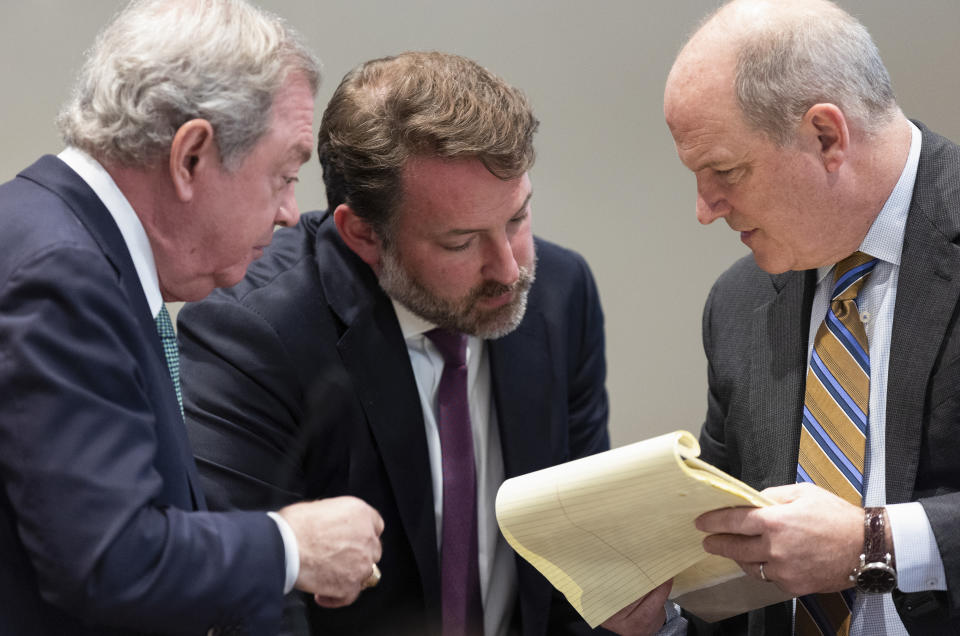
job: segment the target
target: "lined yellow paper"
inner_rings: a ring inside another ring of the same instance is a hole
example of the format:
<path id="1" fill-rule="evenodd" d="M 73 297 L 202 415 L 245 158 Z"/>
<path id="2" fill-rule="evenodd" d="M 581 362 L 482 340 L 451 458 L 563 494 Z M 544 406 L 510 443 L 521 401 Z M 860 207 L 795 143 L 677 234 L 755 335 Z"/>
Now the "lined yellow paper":
<path id="1" fill-rule="evenodd" d="M 763 584 L 756 590 L 762 598 L 744 598 L 742 603 L 731 602 L 740 596 L 735 588 L 742 583 L 752 589 L 756 588 L 734 561 L 705 554 L 700 543 L 705 535 L 694 527 L 693 520 L 703 512 L 724 507 L 769 505 L 759 492 L 697 458 L 700 450 L 696 439 L 687 431 L 678 431 L 504 481 L 497 495 L 496 512 L 500 528 L 510 545 L 558 588 L 593 628 L 667 579 L 675 578 L 672 596 L 685 608 L 707 620 L 715 620 L 787 598 L 775 585 Z M 709 594 L 690 593 L 726 582 L 722 608 L 712 607 Z M 693 605 L 702 606 L 701 615 Z"/>

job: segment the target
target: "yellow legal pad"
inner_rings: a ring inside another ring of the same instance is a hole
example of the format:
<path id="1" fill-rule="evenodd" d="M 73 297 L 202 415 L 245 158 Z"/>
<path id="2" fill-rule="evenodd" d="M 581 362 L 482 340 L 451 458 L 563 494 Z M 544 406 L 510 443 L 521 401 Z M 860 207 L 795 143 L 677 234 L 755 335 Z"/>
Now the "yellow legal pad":
<path id="1" fill-rule="evenodd" d="M 694 528 L 694 518 L 712 509 L 737 506 L 761 506 L 773 504 L 754 489 L 699 459 L 700 447 L 690 432 L 678 431 L 507 480 L 499 488 L 495 512 L 502 532 L 512 548 L 539 570 L 561 592 L 593 628 L 667 579 L 674 578 L 671 599 L 703 620 L 714 621 L 790 598 L 778 586 L 749 577 L 731 560 L 707 554 L 702 548 L 703 533 Z"/>

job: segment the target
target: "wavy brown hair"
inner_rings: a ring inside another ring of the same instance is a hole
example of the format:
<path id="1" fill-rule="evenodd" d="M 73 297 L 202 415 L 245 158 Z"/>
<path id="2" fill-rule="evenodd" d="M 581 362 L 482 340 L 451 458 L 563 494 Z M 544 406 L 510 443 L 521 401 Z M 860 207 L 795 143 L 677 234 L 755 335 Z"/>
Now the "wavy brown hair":
<path id="1" fill-rule="evenodd" d="M 415 155 L 449 158 L 477 157 L 494 176 L 505 180 L 520 176 L 534 164 L 533 136 L 539 124 L 524 94 L 473 61 L 457 55 L 435 52 L 408 52 L 395 56 L 369 61 L 350 71 L 338 86 L 324 113 L 319 133 L 318 151 L 330 210 L 345 202 L 372 226 L 382 241 L 390 241 L 392 219 L 402 196 L 401 173 L 407 160 Z"/>

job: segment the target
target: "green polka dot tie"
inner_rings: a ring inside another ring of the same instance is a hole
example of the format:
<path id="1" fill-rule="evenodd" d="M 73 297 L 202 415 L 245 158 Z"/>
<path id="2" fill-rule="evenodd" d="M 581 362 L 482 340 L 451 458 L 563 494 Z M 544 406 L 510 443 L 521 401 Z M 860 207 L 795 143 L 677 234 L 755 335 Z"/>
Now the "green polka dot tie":
<path id="1" fill-rule="evenodd" d="M 183 412 L 182 397 L 179 366 L 179 354 L 176 336 L 169 313 L 163 305 L 155 320 L 158 332 L 160 336 L 168 368 L 175 390 L 182 418 Z"/>

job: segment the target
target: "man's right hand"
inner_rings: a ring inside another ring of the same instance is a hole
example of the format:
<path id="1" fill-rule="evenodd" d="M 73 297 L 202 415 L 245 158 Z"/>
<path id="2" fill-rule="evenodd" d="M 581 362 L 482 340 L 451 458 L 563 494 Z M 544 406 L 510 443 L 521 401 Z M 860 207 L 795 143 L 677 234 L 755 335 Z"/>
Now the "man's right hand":
<path id="1" fill-rule="evenodd" d="M 380 535 L 385 525 L 378 512 L 360 499 L 353 497 L 339 497 L 295 504 L 282 508 L 279 513 L 290 526 L 296 536 L 300 558 L 300 568 L 295 588 L 314 594 L 317 603 L 325 607 L 339 607 L 351 604 L 363 589 L 381 555 Z"/>

